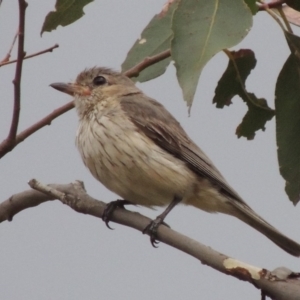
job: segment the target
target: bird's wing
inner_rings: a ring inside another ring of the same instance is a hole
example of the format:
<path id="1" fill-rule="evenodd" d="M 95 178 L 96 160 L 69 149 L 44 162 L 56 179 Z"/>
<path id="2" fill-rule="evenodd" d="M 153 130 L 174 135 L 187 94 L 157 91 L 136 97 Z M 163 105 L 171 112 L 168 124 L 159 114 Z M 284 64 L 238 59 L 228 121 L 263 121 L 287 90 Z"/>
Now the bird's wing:
<path id="1" fill-rule="evenodd" d="M 126 95 L 121 98 L 120 101 L 121 106 L 131 120 L 145 135 L 151 139 L 158 145 L 176 157 L 186 162 L 187 166 L 197 174 L 208 179 L 211 182 L 220 188 L 220 192 L 248 206 L 232 188 L 228 184 L 221 174 L 206 155 L 188 136 L 177 120 L 165 109 L 165 107 L 156 101 L 146 96 L 142 93 L 138 93 L 139 97 L 135 95 Z"/>

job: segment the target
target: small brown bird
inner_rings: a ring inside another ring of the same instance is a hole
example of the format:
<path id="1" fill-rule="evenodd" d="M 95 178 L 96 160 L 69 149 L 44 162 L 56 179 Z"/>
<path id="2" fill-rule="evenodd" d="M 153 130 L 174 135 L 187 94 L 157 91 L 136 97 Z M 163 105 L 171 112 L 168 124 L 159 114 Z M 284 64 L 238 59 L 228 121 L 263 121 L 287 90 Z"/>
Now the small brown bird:
<path id="1" fill-rule="evenodd" d="M 148 97 L 126 76 L 106 68 L 92 68 L 84 71 L 78 75 L 75 83 L 58 83 L 50 84 L 53 88 L 74 96 L 75 104 L 79 118 L 79 125 L 76 138 L 76 143 L 84 162 L 95 178 L 112 191 L 126 199 L 126 203 L 142 205 L 147 207 L 160 206 L 167 206 L 166 210 L 146 227 L 151 233 L 151 242 L 155 243 L 156 230 L 173 207 L 180 202 L 187 205 L 191 205 L 208 212 L 214 213 L 219 212 L 234 216 L 251 226 L 263 234 L 284 250 L 295 256 L 300 256 L 300 245 L 282 234 L 253 211 L 231 187 L 206 155 L 189 137 L 173 116 L 158 102 Z"/>

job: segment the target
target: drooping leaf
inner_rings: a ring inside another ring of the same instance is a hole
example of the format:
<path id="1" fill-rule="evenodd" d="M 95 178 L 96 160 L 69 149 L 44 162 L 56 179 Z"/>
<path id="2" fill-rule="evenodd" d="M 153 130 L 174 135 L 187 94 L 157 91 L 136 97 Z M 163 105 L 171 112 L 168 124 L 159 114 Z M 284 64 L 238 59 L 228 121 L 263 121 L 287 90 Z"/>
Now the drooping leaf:
<path id="1" fill-rule="evenodd" d="M 128 53 L 126 58 L 122 65 L 122 72 L 123 72 L 131 68 L 144 59 L 150 56 L 153 56 L 162 52 L 170 48 L 171 36 L 172 38 L 171 22 L 172 16 L 177 5 L 177 1 L 169 1 L 160 14 L 155 15 L 143 31 L 141 35 L 140 39 L 137 40 Z M 169 57 L 143 70 L 135 80 L 142 82 L 147 81 L 162 75 L 165 71 L 171 60 L 171 58 Z"/>
<path id="2" fill-rule="evenodd" d="M 66 26 L 76 21 L 81 18 L 84 14 L 83 9 L 82 8 L 94 0 L 57 0 L 55 5 L 56 11 L 53 11 L 47 14 L 41 32 L 42 35 L 46 31 L 50 32 L 55 29 L 60 25 L 62 26 Z"/>
<path id="3" fill-rule="evenodd" d="M 255 0 L 244 0 L 246 4 L 247 4 L 251 11 L 254 16 L 256 14 L 258 10 L 258 6 L 256 4 L 257 1 Z"/>
<path id="4" fill-rule="evenodd" d="M 298 55 L 292 53 L 287 60 L 280 73 L 276 85 L 275 97 L 276 117 L 276 132 L 278 151 L 278 157 L 280 172 L 286 183 L 285 190 L 290 199 L 295 205 L 299 202 L 300 188 L 300 60 Z M 290 37 L 289 44 L 294 42 L 294 46 L 290 45 L 291 49 L 296 48 L 300 38 Z"/>
<path id="5" fill-rule="evenodd" d="M 248 49 L 242 49 L 238 51 L 231 51 L 230 55 L 232 59 L 229 60 L 227 68 L 219 81 L 215 91 L 215 95 L 213 99 L 213 103 L 216 103 L 216 108 L 222 108 L 226 105 L 230 105 L 232 103 L 231 100 L 234 96 L 238 95 L 242 95 L 244 92 L 245 83 L 246 79 L 256 64 L 256 59 L 254 54 L 252 50 Z M 236 67 L 239 71 L 237 73 Z"/>
<path id="6" fill-rule="evenodd" d="M 233 96 L 239 95 L 248 106 L 248 110 L 241 123 L 236 129 L 236 133 L 238 137 L 244 136 L 248 139 L 253 139 L 257 130 L 265 130 L 265 123 L 274 116 L 274 110 L 269 108 L 265 99 L 259 99 L 252 93 L 248 93 L 245 86 L 245 82 L 252 69 L 254 69 L 256 62 L 255 56 L 252 50 L 248 49 L 240 49 L 242 50 L 227 52 L 230 59 L 227 68 L 219 81 L 215 91 L 215 95 L 212 102 L 215 103 L 218 108 L 222 108 L 226 105 L 230 106 Z"/>
<path id="7" fill-rule="evenodd" d="M 183 91 L 183 96 L 189 107 L 191 106 L 198 82 L 201 72 L 206 63 L 217 53 L 223 49 L 234 46 L 242 40 L 248 33 L 252 25 L 252 15 L 249 9 L 243 0 L 180 0 L 173 17 L 173 27 L 174 37 L 171 43 L 171 49 L 172 57 L 175 61 L 175 65 L 177 70 L 177 77 L 180 85 Z"/>
<path id="8" fill-rule="evenodd" d="M 254 139 L 256 131 L 260 130 L 260 129 L 264 131 L 266 122 L 272 119 L 275 113 L 273 109 L 272 109 L 267 105 L 267 101 L 263 98 L 258 98 L 252 93 L 243 93 L 243 99 L 246 103 L 248 107 L 248 110 L 243 119 L 240 125 L 239 124 L 236 130 L 236 133 L 239 138 L 242 136 L 247 138 L 249 140 Z"/>

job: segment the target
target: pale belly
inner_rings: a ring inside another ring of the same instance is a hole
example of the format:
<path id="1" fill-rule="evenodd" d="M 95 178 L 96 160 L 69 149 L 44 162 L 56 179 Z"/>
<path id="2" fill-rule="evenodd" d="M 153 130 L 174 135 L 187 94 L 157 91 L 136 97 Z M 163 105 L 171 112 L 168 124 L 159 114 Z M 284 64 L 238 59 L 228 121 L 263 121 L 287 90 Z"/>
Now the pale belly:
<path id="1" fill-rule="evenodd" d="M 99 122 L 89 122 L 84 125 L 80 123 L 77 134 L 76 143 L 85 164 L 96 179 L 100 181 L 103 185 L 123 198 L 137 204 L 150 207 L 155 206 L 166 206 L 173 200 L 174 196 L 181 197 L 184 204 L 192 205 L 208 212 L 221 212 L 231 214 L 227 201 L 209 181 L 198 176 L 188 168 L 184 162 L 176 158 L 159 147 L 151 140 L 141 133 L 130 123 L 125 124 L 121 122 L 115 123 L 103 115 Z"/>
<path id="2" fill-rule="evenodd" d="M 196 177 L 195 174 L 188 169 L 185 164 L 160 148 L 144 135 L 135 130 L 131 123 L 123 124 L 116 124 L 104 116 L 100 119 L 101 125 L 95 121 L 79 125 L 76 141 L 77 146 L 84 162 L 95 178 L 105 185 L 109 189 L 124 198 L 134 203 L 147 206 L 163 206 L 171 202 L 175 195 L 184 198 L 192 192 L 194 182 Z"/>

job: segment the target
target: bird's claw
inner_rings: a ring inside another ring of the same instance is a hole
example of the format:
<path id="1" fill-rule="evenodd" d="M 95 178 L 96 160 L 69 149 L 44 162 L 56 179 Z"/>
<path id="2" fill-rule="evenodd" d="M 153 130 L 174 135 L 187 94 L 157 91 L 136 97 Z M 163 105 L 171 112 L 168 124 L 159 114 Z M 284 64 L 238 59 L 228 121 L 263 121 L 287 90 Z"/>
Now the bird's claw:
<path id="1" fill-rule="evenodd" d="M 114 228 L 110 227 L 109 223 L 111 219 L 111 217 L 114 211 L 117 207 L 119 208 L 123 208 L 124 210 L 124 205 L 128 204 L 132 204 L 127 200 L 123 200 L 117 199 L 119 200 L 113 201 L 107 204 L 102 216 L 102 220 L 106 223 L 105 224 L 109 229 L 114 230 Z"/>
<path id="2" fill-rule="evenodd" d="M 159 215 L 157 218 L 153 220 L 144 228 L 143 233 L 144 234 L 149 234 L 151 243 L 154 248 L 158 248 L 159 241 L 156 239 L 158 238 L 157 235 L 158 227 L 162 224 L 168 227 L 170 227 L 169 225 L 164 222 L 163 221 L 163 217 L 162 219 Z"/>

